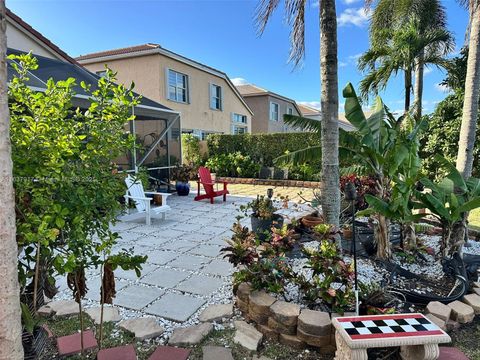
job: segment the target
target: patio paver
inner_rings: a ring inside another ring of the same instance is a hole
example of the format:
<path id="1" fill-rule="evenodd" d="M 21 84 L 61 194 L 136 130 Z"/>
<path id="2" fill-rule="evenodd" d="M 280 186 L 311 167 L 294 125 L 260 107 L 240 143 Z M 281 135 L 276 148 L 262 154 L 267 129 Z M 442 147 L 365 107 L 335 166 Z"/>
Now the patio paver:
<path id="1" fill-rule="evenodd" d="M 146 284 L 159 286 L 163 288 L 173 288 L 182 281 L 188 277 L 190 273 L 183 271 L 172 269 L 159 268 L 142 278 L 141 282 Z"/>
<path id="2" fill-rule="evenodd" d="M 194 275 L 186 280 L 176 287 L 176 289 L 182 291 L 196 294 L 201 295 L 208 295 L 220 288 L 224 281 L 222 279 L 216 278 L 200 275 Z"/>
<path id="3" fill-rule="evenodd" d="M 158 301 L 157 301 L 146 309 L 145 310 L 147 313 L 163 317 L 167 319 L 179 322 L 183 322 L 190 318 L 190 316 L 196 312 L 206 301 L 202 299 L 186 295 L 182 295 L 174 293 L 163 295 Z"/>
<path id="4" fill-rule="evenodd" d="M 181 256 L 180 256 L 174 260 L 168 263 L 168 266 L 190 270 L 197 270 L 201 268 L 207 263 L 211 260 L 211 259 L 204 257 L 189 255 L 183 255 Z"/>
<path id="5" fill-rule="evenodd" d="M 189 251 L 193 254 L 211 257 L 218 257 L 221 255 L 220 252 L 221 247 L 216 245 L 200 245 L 190 250 L 192 251 Z"/>
<path id="6" fill-rule="evenodd" d="M 160 265 L 164 265 L 169 262 L 173 260 L 179 256 L 179 255 L 180 254 L 169 251 L 159 250 L 155 250 L 144 254 L 148 255 L 147 263 L 151 263 Z M 138 253 L 136 252 L 136 254 L 140 254 Z"/>
<path id="7" fill-rule="evenodd" d="M 229 263 L 226 261 L 219 260 L 215 259 L 203 268 L 203 272 L 210 274 L 216 275 L 225 276 L 229 275 L 233 270 L 233 266 Z"/>
<path id="8" fill-rule="evenodd" d="M 137 285 L 131 285 L 119 291 L 116 295 L 114 301 L 114 305 L 122 306 L 130 309 L 139 310 L 143 308 L 164 294 L 163 290 L 156 288 L 148 287 Z"/>

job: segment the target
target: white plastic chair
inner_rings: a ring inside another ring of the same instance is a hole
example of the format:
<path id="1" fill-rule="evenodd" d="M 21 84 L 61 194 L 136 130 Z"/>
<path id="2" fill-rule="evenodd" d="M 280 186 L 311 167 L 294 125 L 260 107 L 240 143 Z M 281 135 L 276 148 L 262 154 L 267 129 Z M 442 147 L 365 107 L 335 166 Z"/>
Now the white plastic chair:
<path id="1" fill-rule="evenodd" d="M 141 181 L 135 180 L 132 176 L 128 175 L 125 181 L 127 188 L 125 199 L 127 206 L 130 198 L 132 199 L 138 212 L 136 213 L 127 215 L 122 219 L 128 220 L 142 216 L 146 216 L 146 224 L 150 225 L 152 216 L 157 216 L 162 213 L 162 219 L 165 219 L 165 213 L 172 209 L 167 204 L 167 199 L 170 194 L 157 192 L 145 192 Z M 146 197 L 146 194 L 153 195 L 161 195 L 162 199 L 162 206 L 151 207 L 151 202 L 154 198 Z"/>

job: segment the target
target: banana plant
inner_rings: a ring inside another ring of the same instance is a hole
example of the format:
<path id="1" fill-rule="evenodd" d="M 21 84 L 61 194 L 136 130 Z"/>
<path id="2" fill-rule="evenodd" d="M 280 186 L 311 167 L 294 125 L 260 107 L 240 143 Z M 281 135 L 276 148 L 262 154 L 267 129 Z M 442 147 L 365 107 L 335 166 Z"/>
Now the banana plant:
<path id="1" fill-rule="evenodd" d="M 375 215 L 374 236 L 377 247 L 377 257 L 383 259 L 391 257 L 391 248 L 389 238 L 389 220 L 394 219 L 406 222 L 412 221 L 417 218 L 411 214 L 409 203 L 410 196 L 420 164 L 418 157 L 418 144 L 417 137 L 419 133 L 427 125 L 423 121 L 417 124 L 408 122 L 408 114 L 396 119 L 378 96 L 376 99 L 372 114 L 368 117 L 364 114 L 359 100 L 351 83 L 343 89 L 343 95 L 345 99 L 345 116 L 357 130 L 354 134 L 341 130 L 341 140 L 340 155 L 345 156 L 350 156 L 358 160 L 368 172 L 376 177 L 376 183 L 377 197 L 367 197 L 367 201 L 371 207 L 370 212 Z M 392 185 L 397 185 L 393 190 Z"/>
<path id="2" fill-rule="evenodd" d="M 465 227 L 466 214 L 470 211 L 480 207 L 480 179 L 471 177 L 465 180 L 454 165 L 440 155 L 436 155 L 435 158 L 440 164 L 446 168 L 448 175 L 439 181 L 435 182 L 423 177 L 420 181 L 427 191 L 415 191 L 415 196 L 418 200 L 416 207 L 420 208 L 425 207 L 431 211 L 432 215 L 438 218 L 442 226 L 442 237 L 440 250 L 443 256 L 451 255 L 455 252 L 460 251 L 464 242 L 466 225 Z"/>

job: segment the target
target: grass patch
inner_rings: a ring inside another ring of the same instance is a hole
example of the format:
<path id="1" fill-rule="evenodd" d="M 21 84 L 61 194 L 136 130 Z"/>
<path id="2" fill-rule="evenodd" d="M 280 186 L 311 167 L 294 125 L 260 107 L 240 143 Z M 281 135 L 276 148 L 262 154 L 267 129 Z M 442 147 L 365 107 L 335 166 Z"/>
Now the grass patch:
<path id="1" fill-rule="evenodd" d="M 450 333 L 452 339 L 452 343 L 447 345 L 456 347 L 463 351 L 468 358 L 472 360 L 480 360 L 480 349 L 478 345 L 478 340 L 480 337 L 480 317 L 476 316 L 472 322 L 468 324 L 463 324 L 459 329 L 454 331 Z"/>

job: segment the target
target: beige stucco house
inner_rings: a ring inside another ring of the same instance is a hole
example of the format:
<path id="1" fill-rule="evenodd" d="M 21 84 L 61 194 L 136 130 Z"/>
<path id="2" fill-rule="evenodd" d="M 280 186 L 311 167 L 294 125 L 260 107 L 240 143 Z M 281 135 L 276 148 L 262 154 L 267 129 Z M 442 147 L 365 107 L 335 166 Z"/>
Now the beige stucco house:
<path id="1" fill-rule="evenodd" d="M 253 110 L 252 125 L 252 133 L 273 133 L 292 132 L 297 130 L 285 124 L 283 120 L 283 114 L 289 114 L 298 116 L 302 114 L 295 101 L 283 96 L 251 84 L 237 86 L 238 90 L 245 100 L 249 107 Z"/>
<path id="2" fill-rule="evenodd" d="M 308 118 L 316 120 L 321 121 L 322 118 L 320 110 L 304 104 L 298 104 L 298 106 L 302 114 L 302 116 Z M 344 114 L 340 112 L 338 121 L 339 123 L 339 127 L 346 131 L 352 131 L 355 129 L 353 125 L 346 119 Z"/>
<path id="3" fill-rule="evenodd" d="M 75 59 L 81 64 L 91 71 L 101 75 L 105 69 L 105 65 L 117 72 L 119 82 L 127 84 L 134 82 L 136 91 L 177 111 L 181 112 L 182 118 L 182 132 L 195 134 L 204 141 L 209 133 L 217 133 L 234 134 L 250 132 L 253 113 L 227 75 L 223 72 L 163 48 L 159 45 L 151 43 L 137 46 L 94 53 L 81 56 Z"/>

